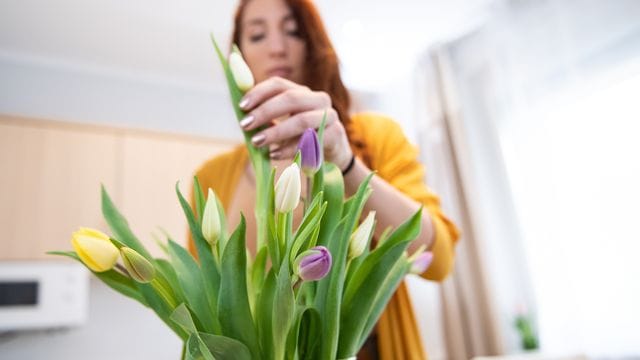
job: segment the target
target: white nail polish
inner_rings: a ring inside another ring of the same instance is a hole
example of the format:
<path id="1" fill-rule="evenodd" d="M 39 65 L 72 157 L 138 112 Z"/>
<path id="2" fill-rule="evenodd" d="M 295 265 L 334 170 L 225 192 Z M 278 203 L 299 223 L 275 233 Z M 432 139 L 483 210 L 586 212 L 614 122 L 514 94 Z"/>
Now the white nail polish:
<path id="1" fill-rule="evenodd" d="M 240 126 L 243 128 L 247 127 L 248 126 L 254 121 L 255 117 L 252 115 L 248 115 L 239 122 Z"/>
<path id="2" fill-rule="evenodd" d="M 253 136 L 251 140 L 254 145 L 258 145 L 263 142 L 266 137 L 264 134 L 258 134 L 254 136 Z"/>

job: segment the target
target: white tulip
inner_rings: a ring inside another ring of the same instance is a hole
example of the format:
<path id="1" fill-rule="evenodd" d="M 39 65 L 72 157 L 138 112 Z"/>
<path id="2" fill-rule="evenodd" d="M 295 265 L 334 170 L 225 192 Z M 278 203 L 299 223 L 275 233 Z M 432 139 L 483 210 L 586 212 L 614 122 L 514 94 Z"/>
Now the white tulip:
<path id="1" fill-rule="evenodd" d="M 275 209 L 281 213 L 286 213 L 291 211 L 296 208 L 300 200 L 301 186 L 300 169 L 297 163 L 293 163 L 285 169 L 278 180 L 275 186 Z"/>
<path id="2" fill-rule="evenodd" d="M 202 217 L 202 232 L 207 242 L 212 245 L 215 245 L 221 233 L 221 226 L 220 217 L 217 204 L 216 197 L 213 191 L 209 187 L 208 191 L 208 195 Z"/>
<path id="3" fill-rule="evenodd" d="M 351 259 L 360 256 L 364 251 L 367 245 L 374 227 L 375 223 L 375 211 L 370 211 L 366 218 L 360 225 L 352 235 L 350 240 L 348 258 Z"/>
<path id="4" fill-rule="evenodd" d="M 233 51 L 229 56 L 228 60 L 230 69 L 234 79 L 238 87 L 241 91 L 246 92 L 254 86 L 255 82 L 254 78 L 251 71 L 249 67 L 244 60 L 239 52 Z"/>

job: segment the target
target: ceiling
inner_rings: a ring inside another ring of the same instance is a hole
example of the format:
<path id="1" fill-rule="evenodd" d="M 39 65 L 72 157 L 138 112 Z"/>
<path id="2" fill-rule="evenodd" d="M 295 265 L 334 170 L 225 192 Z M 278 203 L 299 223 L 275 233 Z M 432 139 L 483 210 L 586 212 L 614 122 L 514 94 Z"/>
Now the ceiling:
<path id="1" fill-rule="evenodd" d="M 220 75 L 208 35 L 212 31 L 218 39 L 226 40 L 230 31 L 232 14 L 236 1 L 206 0 L 171 1 L 167 0 L 55 0 L 5 0 L 0 3 L 0 58 L 100 73 L 208 88 L 218 82 Z M 352 88 L 373 90 L 383 87 L 397 75 L 410 69 L 417 55 L 433 43 L 460 33 L 480 22 L 494 0 L 362 0 L 319 0 L 315 1 L 322 14 L 341 59 L 346 82 Z"/>

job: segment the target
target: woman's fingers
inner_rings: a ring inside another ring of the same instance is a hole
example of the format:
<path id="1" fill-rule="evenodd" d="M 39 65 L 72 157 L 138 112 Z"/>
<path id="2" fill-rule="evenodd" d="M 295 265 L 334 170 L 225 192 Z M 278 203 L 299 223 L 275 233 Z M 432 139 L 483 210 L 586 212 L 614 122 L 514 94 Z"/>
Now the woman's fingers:
<path id="1" fill-rule="evenodd" d="M 257 84 L 244 95 L 239 105 L 245 112 L 252 110 L 266 100 L 288 89 L 303 87 L 286 79 L 278 77 L 272 77 Z"/>
<path id="2" fill-rule="evenodd" d="M 271 149 L 270 154 L 270 159 L 274 160 L 293 159 L 297 151 L 297 141 L 291 141 L 287 143 L 281 144 Z"/>
<path id="3" fill-rule="evenodd" d="M 273 120 L 285 116 L 294 115 L 304 112 L 316 109 L 331 108 L 331 100 L 329 95 L 323 92 L 315 92 L 303 87 L 298 86 L 296 87 L 288 88 L 276 94 L 265 100 L 259 105 L 249 112 L 245 118 L 240 123 L 241 127 L 246 131 L 252 130 L 259 127 L 270 124 Z"/>
<path id="4" fill-rule="evenodd" d="M 326 123 L 327 127 L 338 120 L 336 111 L 331 108 L 325 110 L 321 109 L 301 112 L 260 132 L 253 137 L 252 141 L 255 146 L 265 146 L 280 143 L 285 143 L 291 141 L 297 141 L 302 133 L 308 128 L 318 128 L 321 124 L 325 111 L 327 115 Z"/>

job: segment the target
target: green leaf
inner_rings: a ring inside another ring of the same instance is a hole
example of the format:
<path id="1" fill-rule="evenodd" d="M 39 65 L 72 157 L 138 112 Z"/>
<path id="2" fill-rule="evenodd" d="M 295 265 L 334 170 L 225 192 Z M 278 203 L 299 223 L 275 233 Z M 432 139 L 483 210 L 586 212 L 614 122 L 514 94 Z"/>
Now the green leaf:
<path id="1" fill-rule="evenodd" d="M 240 341 L 246 345 L 254 358 L 259 358 L 260 354 L 256 329 L 252 319 L 248 296 L 246 273 L 247 274 L 245 236 L 245 219 L 242 215 L 240 223 L 231 237 L 222 255 L 220 293 L 225 295 L 218 298 L 218 311 L 222 333 Z"/>
<path id="2" fill-rule="evenodd" d="M 223 69 L 227 82 L 233 105 L 236 115 L 239 120 L 243 118 L 245 114 L 240 108 L 238 104 L 241 100 L 243 95 L 242 91 L 238 88 L 228 63 L 227 58 L 222 52 L 214 38 L 212 33 L 211 35 L 211 39 Z M 245 131 L 245 138 L 247 133 Z"/>
<path id="3" fill-rule="evenodd" d="M 357 291 L 352 301 L 348 302 L 343 302 L 341 311 L 340 334 L 340 342 L 338 350 L 338 358 L 343 358 L 354 356 L 358 350 L 357 345 L 364 327 L 371 316 L 380 316 L 380 314 L 371 314 L 372 307 L 377 295 L 386 293 L 393 294 L 401 278 L 398 281 L 394 286 L 386 282 L 387 278 L 393 274 L 388 271 L 393 268 L 403 254 L 410 241 L 399 243 L 384 253 L 377 265 L 366 276 L 361 286 Z"/>
<path id="4" fill-rule="evenodd" d="M 365 279 L 378 264 L 383 256 L 393 247 L 402 242 L 409 242 L 416 238 L 420 232 L 422 220 L 422 208 L 416 212 L 416 213 L 397 228 L 389 237 L 386 241 L 380 245 L 369 254 L 361 264 L 346 284 L 343 302 L 343 306 L 348 306 L 354 297 L 357 290 L 361 287 Z"/>
<path id="5" fill-rule="evenodd" d="M 370 174 L 360 185 L 358 190 L 352 198 L 351 205 L 340 222 L 335 232 L 328 240 L 326 245 L 333 257 L 332 267 L 326 278 L 320 281 L 317 292 L 316 304 L 325 325 L 323 333 L 333 335 L 323 339 L 321 354 L 321 358 L 335 358 L 338 345 L 338 334 L 340 334 L 340 314 L 346 268 L 346 260 L 350 236 L 357 223 L 370 191 L 368 184 L 373 174 Z"/>
<path id="6" fill-rule="evenodd" d="M 253 359 L 249 350 L 244 344 L 232 338 L 200 332 L 199 334 L 200 342 L 200 346 L 204 345 L 213 357 L 215 360 L 249 360 Z"/>
<path id="7" fill-rule="evenodd" d="M 314 187 L 321 186 L 323 194 L 323 199 L 327 204 L 327 211 L 322 218 L 320 234 L 318 240 L 318 245 L 326 246 L 333 234 L 336 227 L 342 216 L 344 196 L 344 182 L 340 170 L 333 164 L 329 163 L 325 163 L 320 171 L 316 172 L 314 179 Z M 314 190 L 314 195 L 321 190 Z"/>
<path id="8" fill-rule="evenodd" d="M 193 178 L 193 188 L 194 196 L 196 204 L 195 208 L 196 212 L 195 217 L 200 220 L 201 220 L 204 212 L 204 208 L 206 203 L 205 198 L 203 194 L 201 186 L 196 175 Z"/>
<path id="9" fill-rule="evenodd" d="M 204 330 L 208 332 L 217 332 L 220 330 L 214 325 L 217 316 L 209 305 L 208 294 L 202 291 L 205 287 L 204 279 L 200 268 L 189 252 L 181 246 L 170 240 L 169 243 L 169 252 L 172 264 L 178 277 L 180 286 L 190 307 L 193 311 L 200 324 L 204 325 Z"/>
<path id="10" fill-rule="evenodd" d="M 298 343 L 298 355 L 300 360 L 316 359 L 319 348 L 322 341 L 322 320 L 318 312 L 315 308 L 309 307 L 304 310 L 304 311 L 300 319 Z"/>
<path id="11" fill-rule="evenodd" d="M 152 259 L 150 254 L 133 233 L 130 228 L 127 221 L 116 208 L 103 185 L 101 186 L 102 202 L 102 213 L 114 236 L 117 240 L 136 251 L 148 260 Z"/>
<path id="12" fill-rule="evenodd" d="M 291 265 L 302 250 L 308 249 L 308 241 L 315 230 L 318 227 L 326 209 L 327 203 L 320 204 L 324 193 L 320 192 L 315 197 L 304 214 L 302 221 L 297 230 L 294 237 L 292 248 L 289 259 Z"/>
<path id="13" fill-rule="evenodd" d="M 332 267 L 327 276 L 318 282 L 316 301 L 316 306 L 323 321 L 323 341 L 321 345 L 321 359 L 335 359 L 338 345 L 340 311 L 340 302 L 342 295 L 345 261 L 348 243 L 345 242 L 342 247 L 338 241 L 333 250 L 329 249 L 332 255 L 333 261 Z M 340 221 L 335 233 L 335 238 L 342 239 L 345 231 L 344 221 Z"/>
<path id="14" fill-rule="evenodd" d="M 258 295 L 258 303 L 256 313 L 256 319 L 260 341 L 261 349 L 264 356 L 262 357 L 269 359 L 268 355 L 273 354 L 273 345 L 274 343 L 272 325 L 273 305 L 276 288 L 276 277 L 272 267 L 267 274 L 264 284 L 261 291 Z"/>
<path id="15" fill-rule="evenodd" d="M 348 285 L 352 280 L 354 276 L 357 272 L 359 268 L 371 251 L 371 243 L 373 239 L 375 231 L 372 231 L 362 254 L 359 256 L 352 259 L 348 262 L 347 273 L 345 281 L 345 289 L 348 289 Z M 387 239 L 390 231 L 390 227 L 388 227 L 383 233 L 381 237 L 382 241 Z M 375 221 L 374 230 L 377 223 Z"/>
<path id="16" fill-rule="evenodd" d="M 195 333 L 195 334 L 190 335 L 187 341 L 186 352 L 186 360 L 216 360 L 208 348 L 199 335 L 200 334 Z"/>
<path id="17" fill-rule="evenodd" d="M 217 311 L 217 302 L 220 285 L 220 273 L 211 247 L 204 238 L 200 224 L 196 221 L 190 206 L 181 193 L 179 189 L 179 184 L 176 182 L 176 191 L 179 201 L 187 220 L 197 252 L 204 281 L 204 289 L 207 294 L 207 298 L 209 302 L 209 307 L 214 315 Z M 217 327 L 217 324 L 212 324 Z"/>
<path id="18" fill-rule="evenodd" d="M 289 270 L 289 263 L 283 260 L 276 282 L 276 289 L 273 307 L 273 319 L 276 320 L 272 322 L 273 329 L 274 349 L 275 359 L 283 359 L 285 355 L 286 349 L 287 337 L 294 320 L 295 304 L 295 299 L 293 290 L 291 286 L 291 280 Z"/>
<path id="19" fill-rule="evenodd" d="M 197 335 L 198 330 L 195 324 L 194 324 L 192 316 L 185 303 L 181 303 L 173 312 L 170 316 L 170 319 L 178 325 L 182 327 L 182 329 L 190 335 L 196 333 Z"/>
<path id="20" fill-rule="evenodd" d="M 267 248 L 266 246 L 259 250 L 253 263 L 251 269 L 251 282 L 253 289 L 253 294 L 257 297 L 258 294 L 264 283 L 265 270 L 266 266 L 266 262 L 268 254 L 267 252 Z"/>
<path id="21" fill-rule="evenodd" d="M 192 359 L 214 359 L 218 360 L 225 359 L 250 359 L 250 354 L 247 348 L 241 343 L 233 339 L 227 337 L 210 334 L 198 331 L 190 312 L 186 305 L 183 302 L 170 316 L 171 320 L 180 326 L 190 335 L 187 344 L 187 358 Z"/>
<path id="22" fill-rule="evenodd" d="M 177 302 L 180 303 L 185 301 L 185 297 L 183 293 L 175 270 L 169 261 L 165 259 L 156 258 L 156 268 L 158 272 L 162 274 L 166 281 L 169 287 L 170 287 Z M 168 246 L 167 244 L 167 256 L 170 256 Z"/>
<path id="23" fill-rule="evenodd" d="M 301 151 L 299 150 L 298 149 L 293 159 L 292 163 L 296 163 L 300 169 L 301 165 Z"/>
<path id="24" fill-rule="evenodd" d="M 222 253 L 223 250 L 226 245 L 229 236 L 228 233 L 228 228 L 225 211 L 224 207 L 218 196 L 216 196 L 216 201 L 218 212 L 220 219 L 221 235 L 219 240 L 217 244 L 218 248 L 218 253 Z"/>
<path id="25" fill-rule="evenodd" d="M 270 164 L 268 147 L 258 148 L 253 145 L 251 138 L 257 133 L 265 129 L 267 125 L 248 131 L 243 131 L 246 146 L 249 152 L 249 156 L 256 176 L 256 193 L 257 193 L 255 213 L 256 217 L 257 241 L 257 248 L 261 248 L 267 240 L 270 230 L 267 221 L 267 211 L 269 195 L 268 192 L 273 190 L 273 186 L 268 186 L 269 178 Z M 245 113 L 239 106 L 243 93 L 238 87 L 232 74 L 226 57 L 220 49 L 212 33 L 211 39 L 224 72 L 227 82 L 233 108 L 238 121 L 245 117 Z"/>
<path id="26" fill-rule="evenodd" d="M 367 318 L 366 319 L 366 323 L 360 335 L 360 339 L 357 346 L 358 350 L 363 347 L 364 343 L 375 326 L 395 291 L 410 269 L 411 265 L 410 263 L 401 259 L 394 265 L 381 288 L 386 290 L 377 294 Z"/>
<path id="27" fill-rule="evenodd" d="M 266 215 L 267 217 L 268 230 L 267 245 L 272 265 L 276 268 L 279 268 L 280 260 L 281 256 L 278 243 L 275 215 L 275 194 L 274 189 L 275 173 L 275 169 L 272 168 L 267 188 L 268 190 L 268 202 Z"/>
<path id="28" fill-rule="evenodd" d="M 323 114 L 323 115 L 320 126 L 319 126 L 317 134 L 318 136 L 318 143 L 320 144 L 324 144 L 323 140 L 324 136 L 324 132 L 326 127 L 327 113 L 326 109 Z"/>

